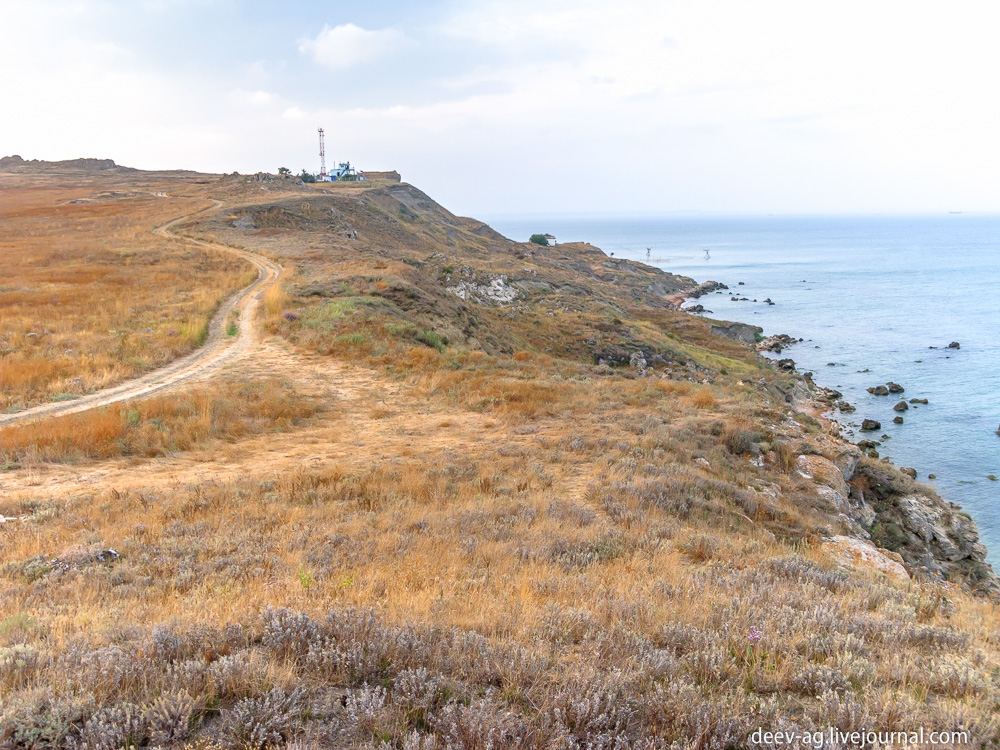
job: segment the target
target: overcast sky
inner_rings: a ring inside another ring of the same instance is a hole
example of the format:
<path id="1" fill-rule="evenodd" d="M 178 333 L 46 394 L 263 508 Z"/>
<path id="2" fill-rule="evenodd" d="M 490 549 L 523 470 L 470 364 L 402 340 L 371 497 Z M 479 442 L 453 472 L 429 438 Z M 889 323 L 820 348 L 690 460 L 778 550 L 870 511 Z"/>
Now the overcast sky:
<path id="1" fill-rule="evenodd" d="M 237 171 L 318 169 L 317 125 L 326 128 L 328 163 L 347 159 L 362 169 L 394 169 L 459 214 L 588 211 L 739 211 L 800 212 L 1000 210 L 1000 48 L 995 35 L 1000 14 L 992 2 L 748 0 L 504 0 L 495 2 L 428 0 L 344 2 L 337 0 L 0 0 L 0 152 L 34 158 L 108 157 L 132 167 Z"/>

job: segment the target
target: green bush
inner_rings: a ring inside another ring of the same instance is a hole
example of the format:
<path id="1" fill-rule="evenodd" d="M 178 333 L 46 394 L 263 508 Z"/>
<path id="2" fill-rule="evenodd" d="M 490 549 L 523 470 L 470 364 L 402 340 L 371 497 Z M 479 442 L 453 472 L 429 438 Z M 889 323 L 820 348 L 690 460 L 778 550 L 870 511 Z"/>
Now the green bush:
<path id="1" fill-rule="evenodd" d="M 876 522 L 872 527 L 870 531 L 872 541 L 878 546 L 891 551 L 896 551 L 905 546 L 908 540 L 905 534 L 898 525 L 890 521 L 884 522 Z"/>
<path id="2" fill-rule="evenodd" d="M 532 234 L 529 239 L 530 242 L 543 246 L 548 246 L 549 244 L 546 235 L 542 234 Z"/>
<path id="3" fill-rule="evenodd" d="M 426 345 L 434 348 L 443 353 L 448 343 L 448 338 L 430 330 L 419 331 L 416 337 L 418 341 Z"/>
<path id="4" fill-rule="evenodd" d="M 749 454 L 755 451 L 756 444 L 761 441 L 763 437 L 759 432 L 753 430 L 739 429 L 728 432 L 724 438 L 724 442 L 727 448 L 732 454 L 737 455 Z"/>

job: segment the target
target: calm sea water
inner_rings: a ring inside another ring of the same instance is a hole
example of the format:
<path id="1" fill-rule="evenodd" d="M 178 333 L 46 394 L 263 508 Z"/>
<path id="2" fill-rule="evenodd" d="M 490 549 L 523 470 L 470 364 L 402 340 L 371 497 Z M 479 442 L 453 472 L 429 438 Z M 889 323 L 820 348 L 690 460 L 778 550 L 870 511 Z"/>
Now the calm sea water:
<path id="1" fill-rule="evenodd" d="M 718 318 L 760 325 L 767 334 L 785 333 L 806 340 L 782 352 L 796 361 L 799 371 L 813 371 L 816 383 L 842 391 L 858 412 L 837 417 L 844 426 L 858 426 L 863 418 L 879 419 L 888 438 L 878 450 L 898 465 L 914 467 L 942 496 L 960 504 L 975 518 L 993 563 L 1000 562 L 1000 483 L 987 478 L 1000 472 L 1000 322 L 1000 216 L 947 214 L 938 216 L 816 217 L 763 216 L 622 218 L 496 217 L 489 224 L 508 237 L 524 241 L 533 233 L 551 233 L 561 241 L 587 241 L 618 257 L 642 261 L 701 281 L 711 279 L 730 285 L 730 293 L 708 295 L 698 300 Z M 897 396 L 875 397 L 865 389 L 891 380 L 905 386 L 904 398 L 927 398 L 930 404 L 905 411 L 903 425 L 892 424 Z M 758 301 L 731 302 L 732 294 Z M 960 342 L 960 350 L 945 348 L 952 340 Z"/>

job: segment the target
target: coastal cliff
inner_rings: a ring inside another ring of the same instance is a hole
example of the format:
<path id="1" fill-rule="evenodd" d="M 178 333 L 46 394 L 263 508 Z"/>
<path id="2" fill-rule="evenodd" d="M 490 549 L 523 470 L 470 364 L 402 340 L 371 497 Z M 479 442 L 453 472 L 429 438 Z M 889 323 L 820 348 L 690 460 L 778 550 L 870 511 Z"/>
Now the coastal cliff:
<path id="1" fill-rule="evenodd" d="M 826 458 L 804 455 L 799 458 L 800 469 L 815 476 L 822 486 L 821 493 L 836 509 L 852 537 L 875 544 L 882 553 L 904 564 L 909 576 L 958 582 L 972 590 L 993 596 L 1000 595 L 1000 582 L 986 559 L 988 551 L 981 541 L 975 521 L 956 504 L 943 499 L 930 487 L 920 483 L 889 462 L 869 458 L 856 446 L 840 439 L 837 425 L 824 421 L 832 440 L 825 445 Z M 815 414 L 829 407 L 832 400 L 840 396 L 817 386 L 805 376 L 795 389 L 797 406 Z"/>
<path id="2" fill-rule="evenodd" d="M 1000 743 L 1000 648 L 997 583 L 969 517 L 893 467 L 849 444 L 822 415 L 836 395 L 759 352 L 791 341 L 679 311 L 676 302 L 712 285 L 609 256 L 587 243 L 544 247 L 503 237 L 481 221 L 456 216 L 405 182 L 301 185 L 291 178 L 138 173 L 103 168 L 68 187 L 66 174 L 4 172 L 4 243 L 17 250 L 55 216 L 73 222 L 81 250 L 62 249 L 63 265 L 115 239 L 136 269 L 158 269 L 164 247 L 137 248 L 130 239 L 150 232 L 149 208 L 188 219 L 170 224 L 189 270 L 201 269 L 194 242 L 210 241 L 220 254 L 253 252 L 282 267 L 280 281 L 262 293 L 251 335 L 207 381 L 136 402 L 0 431 L 4 491 L 0 497 L 0 747 L 327 747 L 714 750 L 752 746 L 755 732 L 957 731 L 968 735 L 955 746 L 990 749 Z M 44 356 L 50 351 L 34 336 L 4 339 Z"/>
<path id="3" fill-rule="evenodd" d="M 305 316 L 325 301 L 353 295 L 345 287 L 390 302 L 377 313 L 434 331 L 434 340 L 500 355 L 526 350 L 580 360 L 638 377 L 716 384 L 738 391 L 750 389 L 777 410 L 755 426 L 761 434 L 781 435 L 777 444 L 753 445 L 746 459 L 770 465 L 781 462 L 777 452 L 792 453 L 809 463 L 824 455 L 841 466 L 842 479 L 830 486 L 817 481 L 816 497 L 800 496 L 810 511 L 820 510 L 828 520 L 816 528 L 800 528 L 795 535 L 848 535 L 900 561 L 914 578 L 954 581 L 977 591 L 995 593 L 1000 590 L 973 520 L 928 488 L 899 473 L 895 467 L 863 458 L 857 447 L 840 439 L 837 427 L 822 420 L 820 430 L 788 429 L 788 415 L 803 411 L 818 414 L 829 405 L 831 395 L 806 376 L 796 374 L 791 360 L 768 361 L 756 352 L 795 342 L 785 335 L 760 341 L 760 328 L 679 313 L 684 301 L 727 287 L 716 281 L 698 281 L 634 261 L 614 258 L 588 243 L 567 243 L 549 247 L 509 240 L 477 220 L 457 217 L 416 188 L 403 182 L 349 195 L 247 205 L 232 214 L 237 220 L 204 222 L 197 226 L 230 241 L 288 254 L 287 235 L 301 236 L 303 244 L 331 240 L 352 256 L 382 257 L 387 264 L 378 282 L 350 273 L 332 273 L 324 263 L 296 256 L 295 296 L 309 301 Z M 315 341 L 309 326 L 278 320 L 273 329 L 298 340 Z M 732 375 L 748 365 L 766 376 L 741 379 Z M 249 192 L 239 184 L 226 187 L 235 196 Z"/>

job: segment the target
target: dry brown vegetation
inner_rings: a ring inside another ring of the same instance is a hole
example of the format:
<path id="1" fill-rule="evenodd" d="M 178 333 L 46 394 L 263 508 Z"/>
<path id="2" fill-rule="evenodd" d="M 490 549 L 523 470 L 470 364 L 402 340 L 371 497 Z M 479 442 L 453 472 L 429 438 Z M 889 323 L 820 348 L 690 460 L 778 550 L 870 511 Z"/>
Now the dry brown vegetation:
<path id="1" fill-rule="evenodd" d="M 266 370 L 288 380 L 286 404 L 254 384 L 241 396 L 229 383 L 111 411 L 114 423 L 160 458 L 136 464 L 81 462 L 81 471 L 104 471 L 97 483 L 75 467 L 38 465 L 3 474 L 0 538 L 0 747 L 383 748 L 685 748 L 707 750 L 746 747 L 753 729 L 968 730 L 973 748 L 1000 744 L 1000 625 L 995 604 L 960 585 L 918 576 L 904 581 L 840 564 L 822 539 L 844 531 L 843 519 L 795 461 L 837 447 L 818 421 L 792 412 L 783 399 L 791 382 L 733 343 L 711 341 L 704 323 L 643 302 L 603 298 L 604 280 L 586 280 L 595 297 L 520 299 L 520 309 L 463 302 L 443 289 L 438 251 L 473 262 L 478 245 L 447 231 L 439 216 L 410 240 L 387 231 L 360 247 L 313 232 L 302 196 L 290 188 L 298 209 L 245 210 L 263 220 L 243 241 L 296 268 L 264 307 L 270 342 L 244 366 L 251 384 Z M 52 459 L 72 453 L 63 442 L 100 416 L 81 415 L 79 424 L 52 424 Z M 419 223 L 419 203 L 388 214 L 381 197 L 351 186 L 350 191 L 407 227 Z M 660 356 L 647 375 L 607 359 L 639 348 Z M 254 426 L 203 431 L 203 412 L 231 399 L 225 424 Z M 229 214 L 185 229 L 232 241 Z M 142 441 L 156 418 L 187 443 Z M 41 422 L 18 442 L 20 457 L 43 448 Z M 212 189 L 232 202 L 260 198 L 225 180 Z M 869 462 L 857 485 L 876 470 L 912 490 L 890 467 Z M 369 207 L 356 216 L 338 203 L 339 218 L 365 230 Z M 386 255 L 393 249 L 419 256 L 422 268 Z M 122 416 L 129 409 L 141 414 L 135 434 Z M 204 436 L 239 438 L 238 442 L 196 444 Z M 183 458 L 163 456 L 167 449 L 191 448 Z M 335 401 L 301 425 L 295 420 Z"/>
<path id="2" fill-rule="evenodd" d="M 899 584 L 868 573 L 842 571 L 802 529 L 822 527 L 826 517 L 806 503 L 810 483 L 770 460 L 759 468 L 729 449 L 725 436 L 751 418 L 761 419 L 752 397 L 718 392 L 716 411 L 685 403 L 705 386 L 610 376 L 535 401 L 448 394 L 449 380 L 418 384 L 383 407 L 392 413 L 431 400 L 422 439 L 406 419 L 382 434 L 378 461 L 351 458 L 209 482 L 165 484 L 155 478 L 62 500 L 20 501 L 0 513 L 28 517 L 5 545 L 7 595 L 0 613 L 11 663 L 4 677 L 19 696 L 7 715 L 17 732 L 68 732 L 99 741 L 120 731 L 128 711 L 140 737 L 160 740 L 152 706 L 181 701 L 181 732 L 213 737 L 223 747 L 241 747 L 247 727 L 320 746 L 484 742 L 514 747 L 611 746 L 624 741 L 697 747 L 737 747 L 756 726 L 891 728 L 967 726 L 979 737 L 994 737 L 999 639 L 993 605 L 936 584 Z M 363 403 L 336 416 L 362 432 L 389 418 Z M 508 360 L 496 361 L 508 377 L 537 385 L 541 373 Z M 486 422 L 454 424 L 439 417 L 471 409 Z M 310 440 L 354 440 L 334 423 Z M 761 435 L 777 443 L 796 435 Z"/>
<path id="3" fill-rule="evenodd" d="M 189 449 L 209 438 L 236 439 L 261 432 L 288 429 L 315 413 L 315 404 L 299 396 L 286 384 L 274 379 L 263 381 L 241 381 L 222 379 L 212 383 L 193 386 L 184 392 L 119 403 L 85 412 L 0 429 L 0 461 L 9 470 L 42 462 L 70 462 L 85 458 L 102 459 L 123 456 L 158 456 Z"/>
<path id="4" fill-rule="evenodd" d="M 0 183 L 5 195 L 0 207 L 0 383 L 0 410 L 15 410 L 57 398 L 66 398 L 103 388 L 159 366 L 198 347 L 205 339 L 209 317 L 226 295 L 250 282 L 257 274 L 247 263 L 230 255 L 192 245 L 188 246 L 151 234 L 154 227 L 210 204 L 203 199 L 164 200 L 147 193 L 126 197 L 100 197 L 75 204 L 93 191 L 22 182 L 28 178 L 8 176 Z"/>

